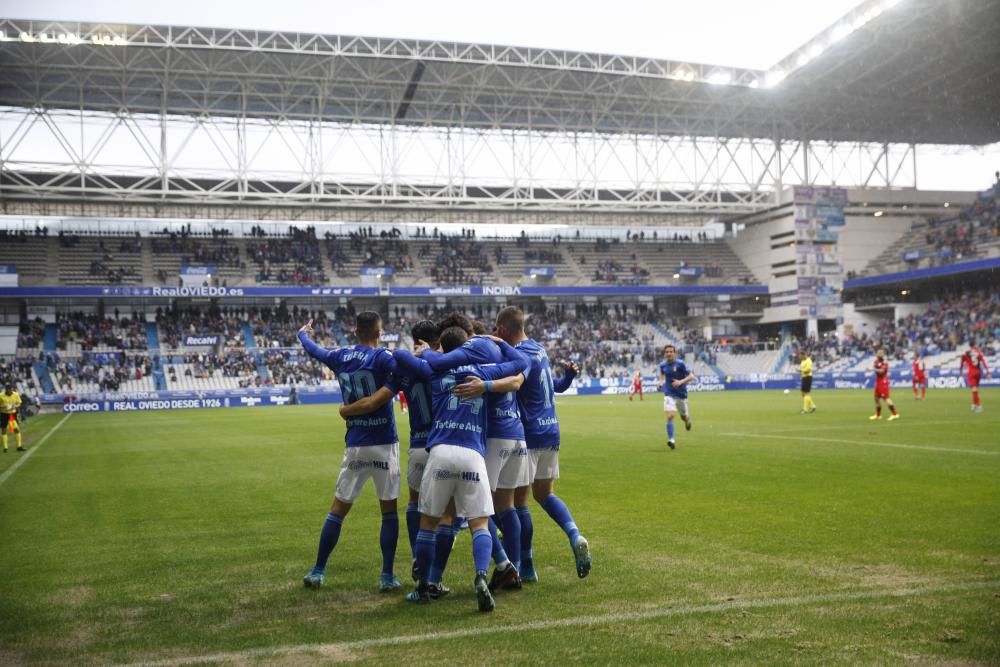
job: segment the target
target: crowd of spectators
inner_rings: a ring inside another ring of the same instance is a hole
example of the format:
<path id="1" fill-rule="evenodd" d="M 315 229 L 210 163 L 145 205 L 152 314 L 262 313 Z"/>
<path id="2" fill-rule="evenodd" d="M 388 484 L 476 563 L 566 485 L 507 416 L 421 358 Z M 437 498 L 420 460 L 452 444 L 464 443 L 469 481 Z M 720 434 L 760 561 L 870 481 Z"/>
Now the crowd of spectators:
<path id="1" fill-rule="evenodd" d="M 63 391 L 95 390 L 102 392 L 117 392 L 123 390 L 125 383 L 134 380 L 139 380 L 150 375 L 153 369 L 153 362 L 148 355 L 140 354 L 130 355 L 123 352 L 94 353 L 86 352 L 80 357 L 64 358 L 55 353 L 44 353 L 40 355 L 45 364 L 50 375 L 56 380 Z M 86 384 L 95 385 L 94 388 L 81 386 Z"/>
<path id="2" fill-rule="evenodd" d="M 315 227 L 311 226 L 304 229 L 291 228 L 286 237 L 268 237 L 262 228 L 255 226 L 252 230 L 254 237 L 262 240 L 248 241 L 247 250 L 248 255 L 258 266 L 257 281 L 268 282 L 274 280 L 283 284 L 309 285 L 318 284 L 325 280 L 321 259 L 320 246 L 316 236 Z"/>
<path id="3" fill-rule="evenodd" d="M 352 252 L 362 258 L 362 268 L 378 268 L 389 267 L 396 273 L 413 270 L 413 260 L 409 253 L 408 244 L 401 239 L 389 237 L 374 239 L 362 239 L 353 235 L 350 240 Z"/>
<path id="4" fill-rule="evenodd" d="M 0 359 L 0 382 L 4 382 L 24 383 L 22 385 L 34 390 L 34 383 L 32 373 L 33 357 L 17 357 L 9 359 Z"/>
<path id="5" fill-rule="evenodd" d="M 314 340 L 327 347 L 333 347 L 339 344 L 335 329 L 331 325 L 324 310 L 311 311 L 295 306 L 291 309 L 282 306 L 274 309 L 266 308 L 250 310 L 248 317 L 252 332 L 259 348 L 294 348 L 300 345 L 297 336 L 299 330 L 308 320 L 313 319 Z"/>
<path id="6" fill-rule="evenodd" d="M 315 386 L 334 379 L 333 372 L 326 366 L 310 357 L 302 351 L 288 350 L 267 350 L 262 357 L 267 370 L 267 378 L 264 384 L 307 386 Z"/>
<path id="7" fill-rule="evenodd" d="M 202 336 L 217 335 L 225 347 L 242 347 L 244 343 L 242 332 L 242 324 L 248 312 L 240 308 L 211 306 L 205 309 L 193 307 L 183 308 L 156 308 L 156 322 L 159 328 L 162 347 L 169 349 L 181 347 L 185 336 Z"/>
<path id="8" fill-rule="evenodd" d="M 83 351 L 92 351 L 100 346 L 123 351 L 148 349 L 144 325 L 140 313 L 123 316 L 115 309 L 113 318 L 94 314 L 87 314 L 79 312 L 61 313 L 56 314 L 57 336 L 57 349 L 66 350 L 69 343 L 78 343 Z"/>
<path id="9" fill-rule="evenodd" d="M 44 337 L 46 325 L 42 318 L 37 318 L 25 321 L 19 325 L 18 336 L 18 348 L 38 348 L 42 343 Z"/>
<path id="10" fill-rule="evenodd" d="M 239 388 L 246 388 L 258 386 L 262 384 L 258 373 L 256 360 L 254 355 L 244 350 L 230 350 L 222 354 L 196 353 L 190 353 L 182 357 L 183 367 L 182 377 L 197 379 L 207 379 L 218 376 L 230 378 L 239 378 Z M 175 386 L 178 382 L 178 367 L 180 363 L 173 359 L 166 365 L 166 374 L 171 384 Z"/>
<path id="11" fill-rule="evenodd" d="M 217 237 L 212 240 L 204 240 L 176 234 L 172 234 L 166 238 L 154 238 L 151 243 L 152 252 L 157 255 L 170 254 L 180 254 L 182 267 L 192 264 L 208 264 L 217 267 L 223 267 L 245 269 L 247 265 L 241 259 L 238 246 L 229 242 L 225 237 Z"/>
<path id="12" fill-rule="evenodd" d="M 911 358 L 915 352 L 925 356 L 962 349 L 964 345 L 974 344 L 984 350 L 993 350 L 1000 339 L 1000 290 L 994 287 L 946 294 L 934 300 L 926 311 L 920 314 L 910 314 L 894 322 L 890 320 L 880 322 L 873 331 L 853 332 L 841 338 L 831 334 L 818 338 L 812 337 L 793 343 L 792 359 L 798 362 L 803 352 L 808 352 L 816 364 L 825 365 L 841 358 L 873 353 L 880 348 L 885 350 L 888 358 L 900 361 Z"/>
<path id="13" fill-rule="evenodd" d="M 442 235 L 438 235 L 438 246 L 435 250 L 432 245 L 422 245 L 417 255 L 421 258 L 428 258 L 432 266 L 429 272 L 435 283 L 439 285 L 482 285 L 485 274 L 491 274 L 493 269 L 486 252 L 482 246 L 468 237 Z"/>

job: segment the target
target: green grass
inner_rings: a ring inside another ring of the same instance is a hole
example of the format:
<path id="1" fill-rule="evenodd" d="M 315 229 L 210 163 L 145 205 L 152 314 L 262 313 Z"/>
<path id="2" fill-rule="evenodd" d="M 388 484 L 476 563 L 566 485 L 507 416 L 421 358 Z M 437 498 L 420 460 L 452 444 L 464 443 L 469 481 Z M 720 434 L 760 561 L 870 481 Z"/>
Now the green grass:
<path id="1" fill-rule="evenodd" d="M 819 413 L 800 417 L 798 397 L 773 391 L 693 395 L 694 432 L 679 431 L 679 449 L 667 452 L 659 396 L 631 404 L 623 397 L 561 398 L 563 479 L 556 486 L 593 546 L 594 568 L 590 578 L 578 581 L 565 536 L 535 505 L 535 555 L 541 581 L 519 593 L 501 593 L 493 615 L 476 613 L 468 535 L 460 536 L 446 578 L 456 592 L 449 598 L 423 608 L 379 592 L 378 509 L 370 486 L 349 515 L 322 591 L 303 590 L 300 579 L 313 561 L 318 532 L 328 508 L 343 446 L 343 425 L 332 406 L 71 416 L 0 488 L 0 663 L 123 663 L 231 653 L 211 662 L 306 664 L 344 660 L 396 664 L 561 664 L 662 663 L 715 665 L 721 662 L 780 664 L 1000 663 L 1000 391 L 984 391 L 985 414 L 970 414 L 966 391 L 934 391 L 923 404 L 898 391 L 902 420 L 870 423 L 870 392 L 816 392 Z M 31 447 L 63 417 L 51 414 L 27 422 L 26 444 Z M 367 640 L 453 631 L 454 638 L 380 645 Z M 403 529 L 396 570 L 406 579 L 410 554 Z M 0 455 L 0 474 L 23 454 Z M 279 654 L 232 652 L 299 647 Z M 463 634 L 476 629 L 492 632 L 481 640 Z M 541 624 L 528 630 L 502 631 L 517 624 Z"/>

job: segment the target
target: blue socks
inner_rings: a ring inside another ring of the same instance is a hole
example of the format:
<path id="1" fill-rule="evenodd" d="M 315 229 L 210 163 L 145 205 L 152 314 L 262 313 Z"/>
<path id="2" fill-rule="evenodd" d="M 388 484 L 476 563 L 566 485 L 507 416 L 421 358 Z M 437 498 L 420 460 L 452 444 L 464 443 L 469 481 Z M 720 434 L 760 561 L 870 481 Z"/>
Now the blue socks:
<path id="1" fill-rule="evenodd" d="M 420 514 L 417 505 L 413 503 L 408 503 L 406 507 L 406 520 L 409 542 L 414 559 L 415 557 L 415 547 L 416 539 L 420 524 Z"/>
<path id="2" fill-rule="evenodd" d="M 428 582 L 432 584 L 440 584 L 456 538 L 456 530 L 453 526 L 447 525 L 437 527 L 435 543 L 435 551 L 433 561 L 429 571 Z"/>
<path id="3" fill-rule="evenodd" d="M 528 506 L 519 506 L 514 508 L 519 518 L 521 527 L 520 536 L 520 556 L 521 562 L 531 567 L 533 558 L 532 553 L 533 521 Z"/>
<path id="4" fill-rule="evenodd" d="M 545 498 L 541 505 L 549 515 L 564 531 L 567 535 L 570 541 L 570 545 L 573 546 L 575 540 L 580 534 L 565 503 L 558 497 L 554 493 Z"/>
<path id="5" fill-rule="evenodd" d="M 395 512 L 383 512 L 380 535 L 380 545 L 383 559 L 382 570 L 382 574 L 393 575 L 394 564 L 399 532 L 399 525 L 398 514 Z"/>
<path id="6" fill-rule="evenodd" d="M 488 517 L 488 529 L 492 543 L 492 558 L 497 565 L 509 560 L 502 544 L 498 536 L 496 524 L 493 517 Z"/>
<path id="7" fill-rule="evenodd" d="M 673 420 L 668 420 L 666 426 L 667 433 L 668 439 L 673 440 L 675 436 L 675 429 Z"/>
<path id="8" fill-rule="evenodd" d="M 328 558 L 338 542 L 344 518 L 332 513 L 329 513 L 323 526 L 321 532 L 316 563 L 313 569 L 313 573 L 317 574 L 321 574 L 325 573 Z"/>
<path id="9" fill-rule="evenodd" d="M 416 562 L 420 583 L 427 583 L 430 569 L 434 559 L 435 551 L 435 532 L 430 530 L 420 529 L 416 537 L 415 548 Z"/>
<path id="10" fill-rule="evenodd" d="M 493 545 L 490 531 L 486 529 L 481 529 L 474 532 L 472 536 L 472 544 L 475 570 L 477 575 L 481 574 L 485 576 L 487 573 Z"/>
<path id="11" fill-rule="evenodd" d="M 507 556 L 513 556 L 513 563 L 515 567 L 519 565 L 521 556 L 521 538 L 522 526 L 518 511 L 513 508 L 509 508 L 501 513 L 496 517 L 503 535 L 503 546 Z"/>

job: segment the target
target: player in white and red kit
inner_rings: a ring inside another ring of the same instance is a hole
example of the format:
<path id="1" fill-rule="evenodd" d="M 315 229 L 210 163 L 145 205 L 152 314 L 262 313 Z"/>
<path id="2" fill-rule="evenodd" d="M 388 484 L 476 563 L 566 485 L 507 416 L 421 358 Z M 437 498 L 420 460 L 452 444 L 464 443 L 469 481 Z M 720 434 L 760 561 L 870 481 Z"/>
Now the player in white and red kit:
<path id="1" fill-rule="evenodd" d="M 915 399 L 921 399 L 926 398 L 927 383 L 926 368 L 924 360 L 920 357 L 919 353 L 915 353 L 912 365 L 912 370 L 913 374 L 912 381 L 912 386 Z M 918 389 L 920 393 L 918 396 Z"/>
<path id="2" fill-rule="evenodd" d="M 972 404 L 971 409 L 975 412 L 982 412 L 982 407 L 979 394 L 979 384 L 984 373 L 987 378 L 991 377 L 990 373 L 983 355 L 975 346 L 970 345 L 969 349 L 962 355 L 960 363 L 960 373 L 965 372 L 966 374 L 967 384 L 972 391 Z"/>
<path id="3" fill-rule="evenodd" d="M 401 410 L 404 414 L 408 412 L 408 403 L 404 392 L 400 391 L 398 394 L 398 399 L 400 404 Z"/>
<path id="4" fill-rule="evenodd" d="M 890 388 L 889 365 L 885 358 L 884 350 L 879 349 L 876 354 L 876 359 L 873 365 L 873 369 L 875 374 L 875 384 L 874 397 L 876 409 L 876 413 L 868 418 L 871 420 L 877 420 L 881 419 L 881 413 L 882 409 L 881 402 L 883 399 L 892 412 L 889 421 L 898 419 L 899 415 L 893 402 L 890 397 Z"/>
<path id="5" fill-rule="evenodd" d="M 643 400 L 643 396 L 640 371 L 637 368 L 634 372 L 632 386 L 629 395 L 629 400 L 632 401 L 634 395 L 638 392 L 641 401 Z"/>

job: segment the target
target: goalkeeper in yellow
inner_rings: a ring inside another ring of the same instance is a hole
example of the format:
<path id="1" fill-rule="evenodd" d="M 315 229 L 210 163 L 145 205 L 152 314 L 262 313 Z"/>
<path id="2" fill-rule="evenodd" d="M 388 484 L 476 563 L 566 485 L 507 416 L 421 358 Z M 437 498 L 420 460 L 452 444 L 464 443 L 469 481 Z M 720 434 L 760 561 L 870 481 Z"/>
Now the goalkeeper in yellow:
<path id="1" fill-rule="evenodd" d="M 813 362 L 808 353 L 803 351 L 800 362 L 801 390 L 803 401 L 803 406 L 800 412 L 802 414 L 811 413 L 816 411 L 816 406 L 811 397 L 811 391 L 813 375 Z"/>
<path id="2" fill-rule="evenodd" d="M 11 383 L 6 383 L 4 392 L 0 394 L 0 438 L 2 438 L 3 452 L 8 453 L 8 431 L 13 431 L 16 437 L 17 451 L 25 451 L 22 442 L 22 435 L 17 419 L 18 411 L 21 405 L 21 398 Z"/>

